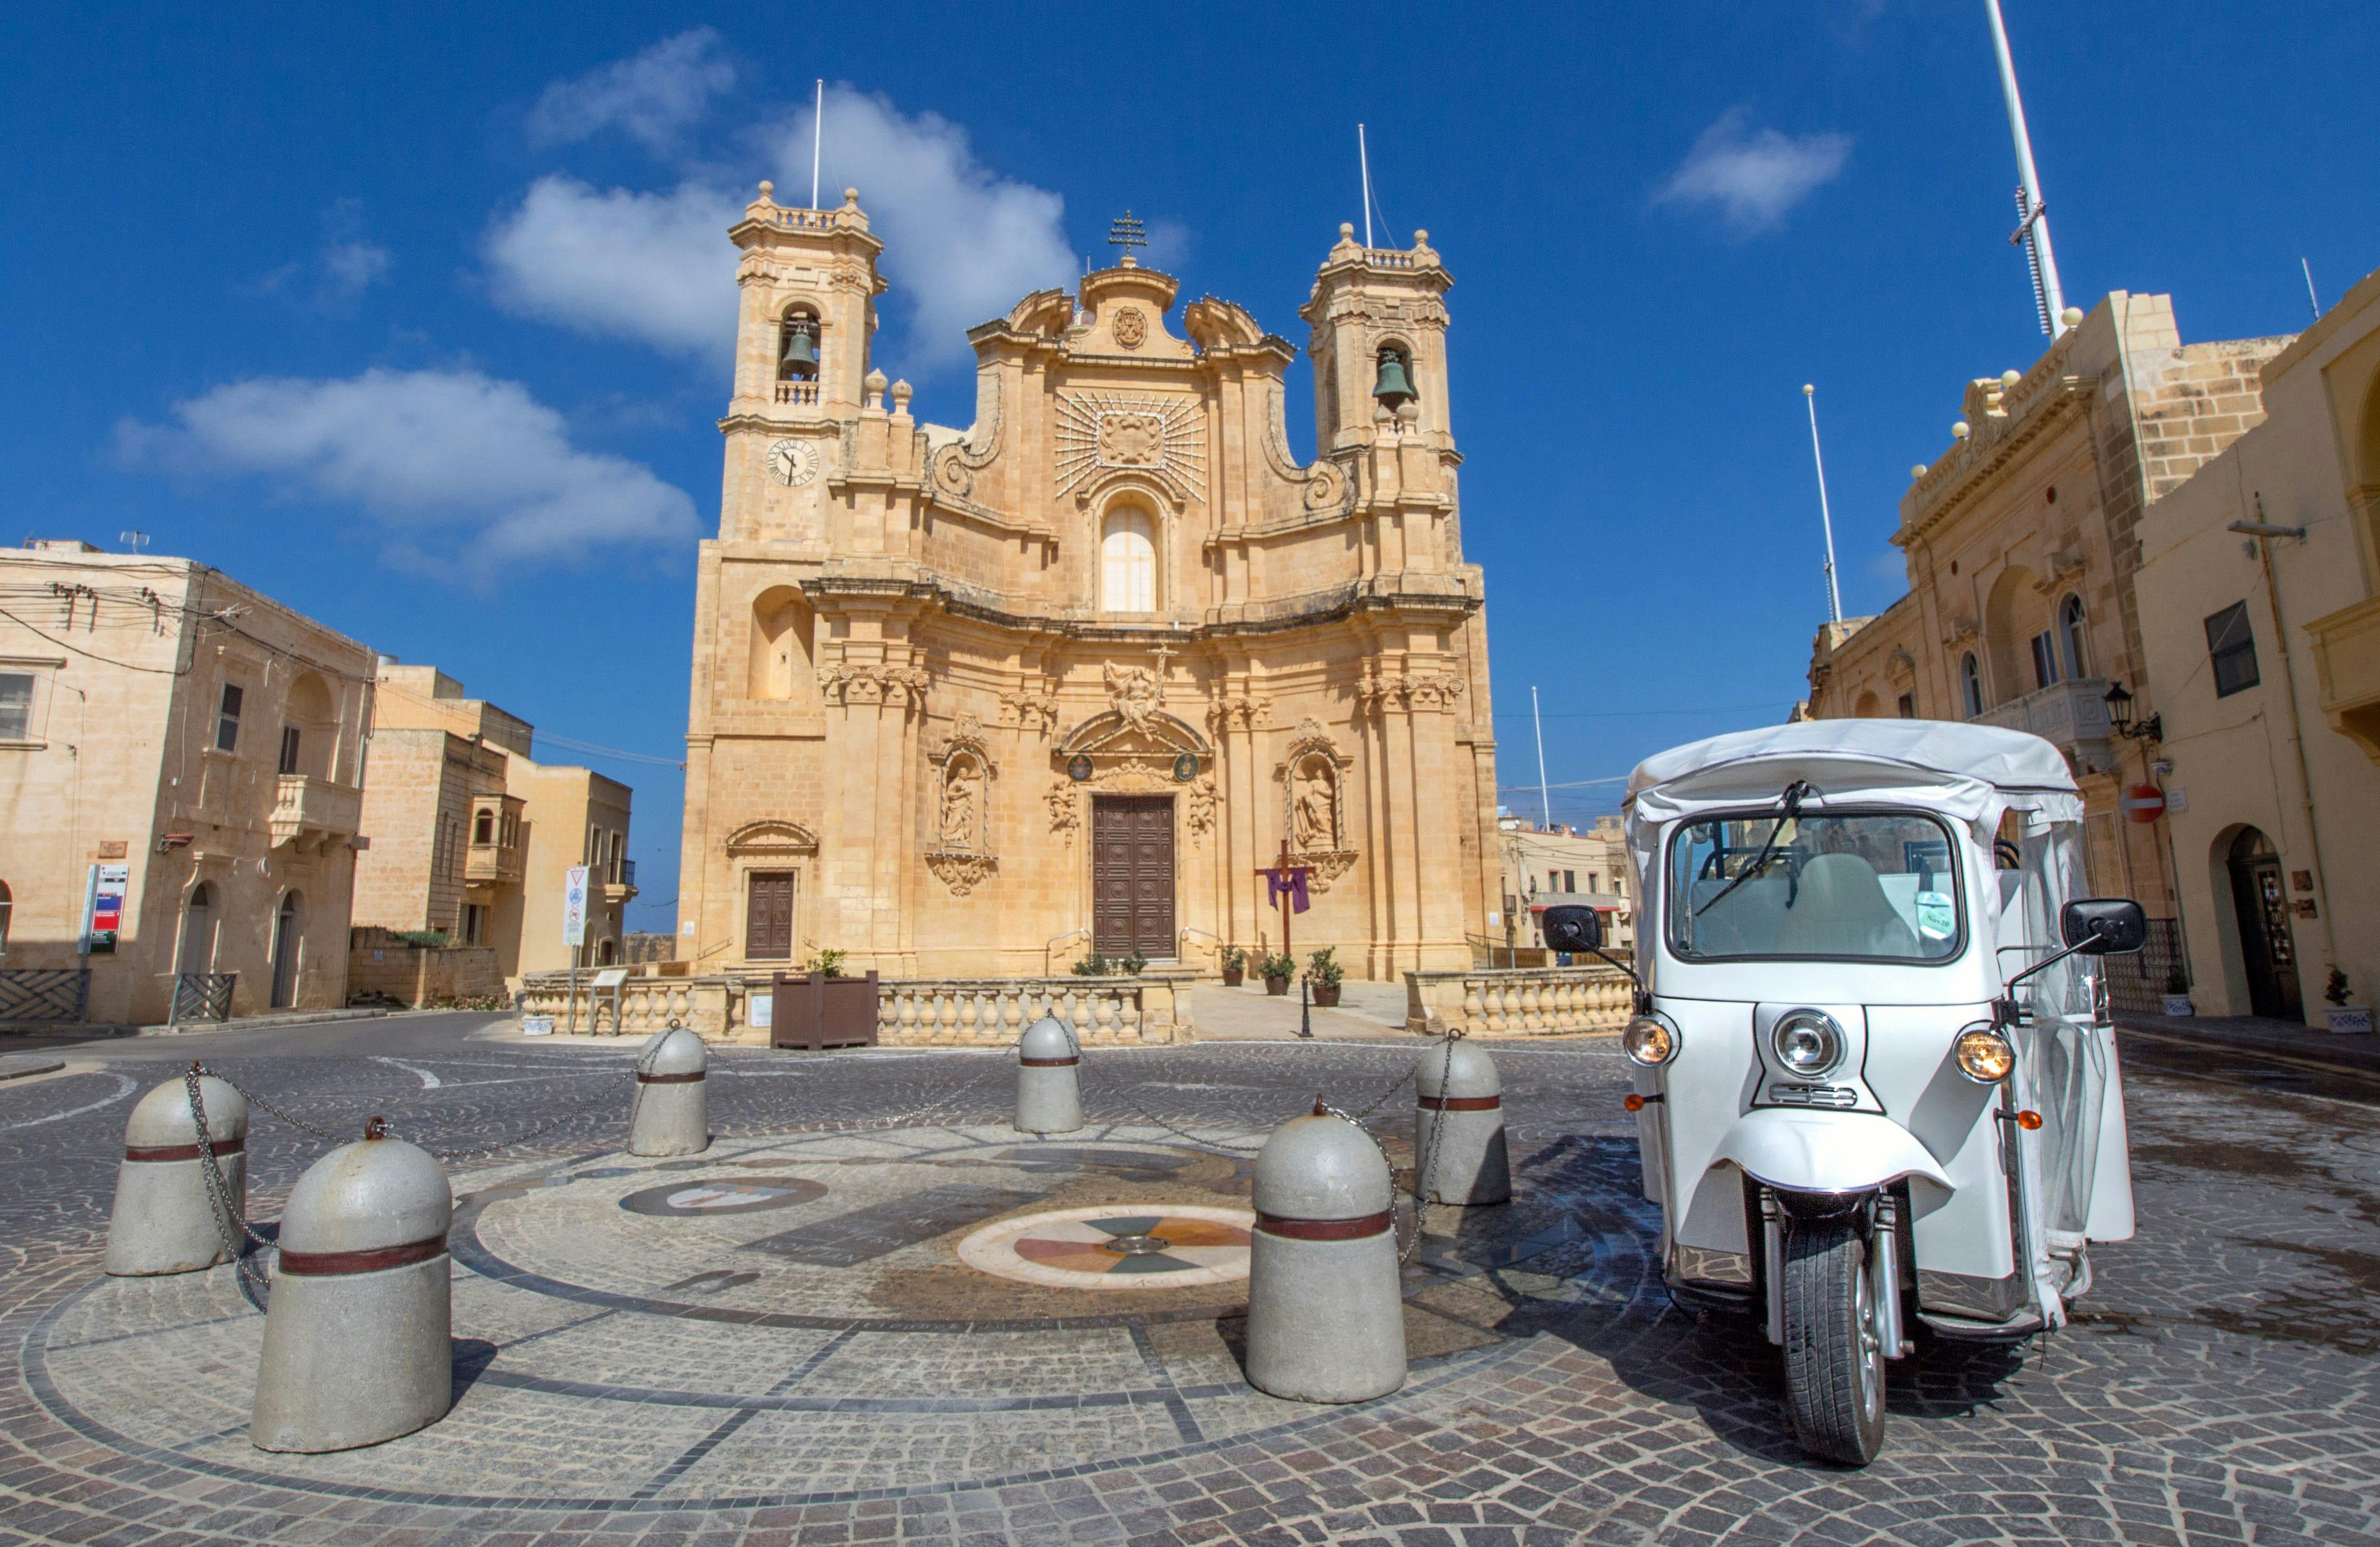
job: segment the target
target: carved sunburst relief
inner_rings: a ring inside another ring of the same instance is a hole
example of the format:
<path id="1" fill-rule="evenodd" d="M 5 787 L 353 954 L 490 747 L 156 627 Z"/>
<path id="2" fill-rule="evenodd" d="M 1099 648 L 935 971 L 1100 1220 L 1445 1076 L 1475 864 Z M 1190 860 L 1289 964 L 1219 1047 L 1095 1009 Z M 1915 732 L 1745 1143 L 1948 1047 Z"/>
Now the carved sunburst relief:
<path id="1" fill-rule="evenodd" d="M 1113 468 L 1150 472 L 1179 498 L 1203 498 L 1204 420 L 1197 398 L 1094 392 L 1062 392 L 1056 397 L 1056 422 L 1058 488 L 1062 493 L 1097 473 Z"/>

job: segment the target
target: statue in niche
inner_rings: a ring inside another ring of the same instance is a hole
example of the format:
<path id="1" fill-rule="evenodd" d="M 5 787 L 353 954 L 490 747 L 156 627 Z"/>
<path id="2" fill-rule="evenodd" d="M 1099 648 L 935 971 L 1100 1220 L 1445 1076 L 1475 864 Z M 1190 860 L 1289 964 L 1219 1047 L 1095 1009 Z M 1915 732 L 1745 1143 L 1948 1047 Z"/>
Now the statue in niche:
<path id="1" fill-rule="evenodd" d="M 946 774 L 940 826 L 941 848 L 947 852 L 968 852 L 977 849 L 980 803 L 983 785 L 982 774 L 972 757 L 953 758 Z"/>
<path id="2" fill-rule="evenodd" d="M 1335 801 L 1331 772 L 1326 761 L 1316 759 L 1306 761 L 1298 771 L 1293 808 L 1295 847 L 1300 852 L 1318 853 L 1338 848 Z"/>

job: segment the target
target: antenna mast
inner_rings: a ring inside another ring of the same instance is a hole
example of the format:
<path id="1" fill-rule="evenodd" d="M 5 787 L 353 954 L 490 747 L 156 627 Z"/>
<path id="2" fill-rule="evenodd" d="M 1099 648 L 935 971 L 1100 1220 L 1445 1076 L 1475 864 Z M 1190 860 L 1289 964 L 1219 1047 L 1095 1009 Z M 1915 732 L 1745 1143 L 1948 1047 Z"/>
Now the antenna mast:
<path id="1" fill-rule="evenodd" d="M 2310 307 L 2315 320 L 2319 321 L 2321 313 L 2314 285 L 2311 275 L 2310 263 L 2301 254 L 2301 270 L 2304 275 Z"/>
<path id="2" fill-rule="evenodd" d="M 1545 830 L 1550 832 L 1549 786 L 1547 782 L 1542 737 L 1542 720 L 1538 706 L 1538 691 L 1536 686 L 1532 685 L 1532 713 L 1535 725 L 1538 770 L 1540 774 L 1541 811 Z"/>
<path id="3" fill-rule="evenodd" d="M 810 208 L 814 212 L 819 209 L 820 175 L 822 139 L 823 81 L 820 77 L 817 81 L 814 113 L 812 195 Z"/>
<path id="4" fill-rule="evenodd" d="M 1358 122 L 1359 164 L 1361 168 L 1364 212 L 1365 243 L 1367 250 L 1373 246 L 1373 231 L 1371 214 L 1372 205 L 1371 188 L 1368 172 L 1368 154 L 1364 123 Z"/>
<path id="5" fill-rule="evenodd" d="M 2065 306 L 2022 104 L 1998 0 L 1985 0 L 2022 181 L 2017 197 L 2021 222 L 2010 243 L 2026 245 L 2043 330 L 2054 338 L 2067 331 L 2063 316 Z"/>
<path id="6" fill-rule="evenodd" d="M 1842 621 L 1829 507 L 1817 423 L 1815 411 L 1815 384 L 1805 384 L 1803 390 L 1809 415 L 1826 544 L 1825 570 L 1831 619 L 1839 625 Z"/>

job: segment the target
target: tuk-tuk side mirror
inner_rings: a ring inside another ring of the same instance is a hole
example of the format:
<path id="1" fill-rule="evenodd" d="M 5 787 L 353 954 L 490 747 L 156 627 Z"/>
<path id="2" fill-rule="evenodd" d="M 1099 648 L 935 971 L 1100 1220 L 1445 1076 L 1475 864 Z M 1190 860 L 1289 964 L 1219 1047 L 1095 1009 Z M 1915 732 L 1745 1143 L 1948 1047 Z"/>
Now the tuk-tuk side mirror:
<path id="1" fill-rule="evenodd" d="M 2059 920 L 2064 944 L 2082 955 L 2099 956 L 2139 952 L 2147 941 L 2147 920 L 2139 902 L 2121 898 L 2076 899 L 2064 905 Z"/>
<path id="2" fill-rule="evenodd" d="M 1603 937 L 1600 916 L 1592 906 L 1566 905 L 1548 907 L 1542 917 L 1541 928 L 1547 947 L 1557 952 L 1597 951 L 1602 946 Z"/>

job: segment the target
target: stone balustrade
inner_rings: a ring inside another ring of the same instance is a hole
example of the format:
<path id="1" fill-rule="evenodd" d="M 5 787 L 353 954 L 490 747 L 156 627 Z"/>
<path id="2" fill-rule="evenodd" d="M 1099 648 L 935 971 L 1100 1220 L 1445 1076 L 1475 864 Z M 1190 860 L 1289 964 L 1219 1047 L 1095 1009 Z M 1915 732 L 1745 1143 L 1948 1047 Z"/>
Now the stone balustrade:
<path id="1" fill-rule="evenodd" d="M 1409 1031 L 1435 1035 L 1455 1030 L 1473 1037 L 1505 1038 L 1620 1030 L 1633 1014 L 1633 983 L 1618 968 L 1598 964 L 1591 967 L 1499 968 L 1406 972 Z"/>
<path id="2" fill-rule="evenodd" d="M 1135 976 L 880 981 L 878 1043 L 897 1046 L 1002 1046 L 1014 1042 L 1025 1027 L 1048 1013 L 1059 1016 L 1086 1047 L 1188 1042 L 1194 1036 L 1190 992 L 1196 974 L 1151 972 Z M 575 984 L 577 1030 L 642 1037 L 677 1021 L 713 1041 L 765 1045 L 769 1029 L 753 1024 L 752 1003 L 770 994 L 771 979 L 762 974 L 631 978 L 616 991 L 591 989 L 592 970 L 581 970 Z M 523 1015 L 552 1016 L 557 1032 L 573 1026 L 573 986 L 568 972 L 528 974 L 519 1000 Z"/>

